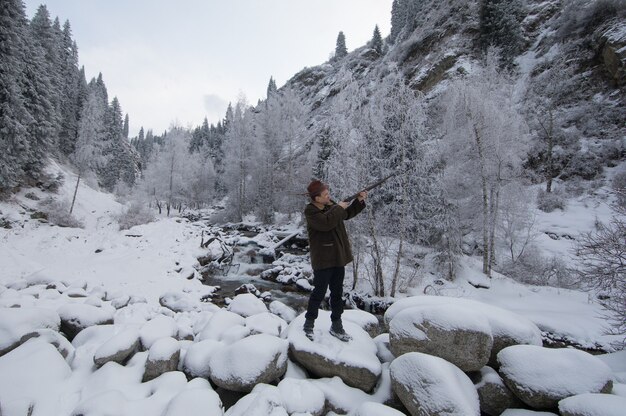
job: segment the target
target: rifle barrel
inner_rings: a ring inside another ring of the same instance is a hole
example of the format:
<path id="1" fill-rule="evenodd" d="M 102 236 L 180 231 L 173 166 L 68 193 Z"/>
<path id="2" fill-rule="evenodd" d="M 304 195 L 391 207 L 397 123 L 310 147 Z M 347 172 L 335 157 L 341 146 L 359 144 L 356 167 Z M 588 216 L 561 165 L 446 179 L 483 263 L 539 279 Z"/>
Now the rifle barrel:
<path id="1" fill-rule="evenodd" d="M 341 200 L 344 202 L 349 202 L 358 197 L 360 193 L 364 191 L 368 191 L 375 188 L 379 186 L 389 179 L 397 174 L 397 172 L 395 172 L 378 181 L 366 187 L 360 191 L 355 194 Z"/>

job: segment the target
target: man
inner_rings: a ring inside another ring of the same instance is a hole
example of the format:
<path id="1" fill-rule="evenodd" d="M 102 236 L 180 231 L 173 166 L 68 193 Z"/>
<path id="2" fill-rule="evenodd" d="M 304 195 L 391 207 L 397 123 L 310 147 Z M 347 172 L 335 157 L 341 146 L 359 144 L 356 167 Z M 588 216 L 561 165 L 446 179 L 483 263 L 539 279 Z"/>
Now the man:
<path id="1" fill-rule="evenodd" d="M 343 310 L 343 301 L 342 297 L 345 266 L 353 260 L 350 244 L 343 221 L 354 217 L 364 209 L 367 192 L 361 192 L 357 198 L 351 203 L 341 201 L 337 203 L 332 201 L 328 187 L 319 180 L 314 180 L 306 187 L 311 201 L 306 207 L 304 212 L 306 219 L 309 242 L 311 263 L 314 274 L 314 289 L 310 296 L 303 329 L 308 339 L 313 340 L 314 322 L 318 315 L 318 309 L 325 296 L 327 288 L 330 287 L 331 321 L 330 334 L 345 342 L 352 338 L 343 329 L 341 318 Z"/>

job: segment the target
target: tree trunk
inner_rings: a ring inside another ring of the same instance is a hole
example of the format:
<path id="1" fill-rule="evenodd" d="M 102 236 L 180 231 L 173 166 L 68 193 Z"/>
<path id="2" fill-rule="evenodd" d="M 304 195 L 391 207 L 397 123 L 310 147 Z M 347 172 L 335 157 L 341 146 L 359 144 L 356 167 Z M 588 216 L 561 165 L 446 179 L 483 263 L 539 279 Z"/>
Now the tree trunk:
<path id="1" fill-rule="evenodd" d="M 488 200 L 487 179 L 485 171 L 485 164 L 482 146 L 481 137 L 476 126 L 474 126 L 474 130 L 475 138 L 479 160 L 482 194 L 483 228 L 482 232 L 483 236 L 483 273 L 490 277 L 489 264 L 489 248 L 488 229 L 489 207 Z"/>
<path id="2" fill-rule="evenodd" d="M 383 275 L 382 266 L 382 257 L 380 253 L 380 248 L 376 236 L 376 232 L 374 227 L 373 220 L 371 214 L 371 210 L 368 210 L 368 222 L 370 226 L 370 232 L 373 242 L 375 269 L 375 277 L 374 275 L 376 291 L 375 296 L 385 296 L 384 293 L 385 292 Z"/>
<path id="3" fill-rule="evenodd" d="M 70 216 L 72 214 L 74 205 L 80 180 L 81 176 L 81 172 L 79 170 L 79 173 L 77 177 L 77 180 L 75 188 L 71 205 L 69 212 Z"/>

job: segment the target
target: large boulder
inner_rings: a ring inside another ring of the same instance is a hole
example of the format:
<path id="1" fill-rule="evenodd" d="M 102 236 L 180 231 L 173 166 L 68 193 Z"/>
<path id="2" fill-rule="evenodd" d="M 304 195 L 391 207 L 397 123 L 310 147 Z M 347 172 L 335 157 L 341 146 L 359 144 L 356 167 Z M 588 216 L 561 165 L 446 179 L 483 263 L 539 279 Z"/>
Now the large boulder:
<path id="1" fill-rule="evenodd" d="M 409 352 L 395 359 L 390 366 L 390 372 L 393 391 L 395 392 L 412 416 L 480 416 L 480 408 L 478 394 L 472 382 L 467 375 L 454 365 L 438 357 L 416 352 Z"/>
<path id="2" fill-rule="evenodd" d="M 145 323 L 140 329 L 139 334 L 141 344 L 144 350 L 149 350 L 155 342 L 162 338 L 173 338 L 177 336 L 178 332 L 178 326 L 175 320 L 169 316 L 161 315 L 157 315 L 157 316 Z"/>
<path id="3" fill-rule="evenodd" d="M 559 401 L 568 397 L 585 393 L 606 393 L 612 390 L 612 373 L 609 367 L 599 359 L 583 351 L 571 349 L 553 349 L 527 345 L 518 345 L 505 348 L 499 353 L 497 358 L 500 365 L 500 374 L 507 385 L 517 397 L 532 408 L 549 410 L 556 409 Z"/>
<path id="4" fill-rule="evenodd" d="M 200 377 L 207 379 L 210 377 L 210 358 L 216 351 L 224 346 L 221 342 L 210 339 L 206 339 L 192 344 L 188 349 L 184 357 L 182 370 L 189 378 Z"/>
<path id="5" fill-rule="evenodd" d="M 113 321 L 115 309 L 111 307 L 102 308 L 86 304 L 73 303 L 64 305 L 57 310 L 61 320 L 61 331 L 64 332 L 68 339 L 71 340 L 80 332 L 86 328 L 91 326 L 113 324 Z"/>
<path id="6" fill-rule="evenodd" d="M 173 338 L 161 338 L 150 347 L 143 377 L 144 382 L 154 379 L 167 372 L 176 371 L 177 369 L 180 357 L 180 342 Z"/>
<path id="7" fill-rule="evenodd" d="M 413 307 L 423 307 L 435 305 L 441 305 L 448 306 L 457 305 L 466 307 L 483 314 L 489 322 L 493 339 L 491 354 L 488 365 L 496 370 L 498 365 L 496 359 L 497 353 L 508 346 L 521 344 L 542 346 L 541 332 L 535 324 L 526 318 L 508 310 L 491 305 L 469 299 L 434 296 L 415 296 L 396 301 L 389 307 L 384 316 L 384 320 L 387 327 L 397 313 L 405 309 Z"/>
<path id="8" fill-rule="evenodd" d="M 409 352 L 420 352 L 442 358 L 452 363 L 464 371 L 477 371 L 487 364 L 490 357 L 493 340 L 489 323 L 486 317 L 481 313 L 460 305 L 432 305 L 408 308 L 396 314 L 389 324 L 390 344 L 391 352 L 397 357 Z"/>
<path id="9" fill-rule="evenodd" d="M 165 416 L 204 416 L 208 415 L 215 416 L 223 416 L 223 408 L 222 403 L 217 393 L 211 389 L 210 384 L 203 379 L 204 383 L 200 383 L 201 379 L 195 379 L 188 383 L 188 388 L 182 391 L 170 400 L 162 415 Z"/>
<path id="10" fill-rule="evenodd" d="M 623 416 L 626 412 L 626 398 L 612 394 L 600 394 L 588 393 L 570 397 L 562 400 L 558 404 L 558 406 L 561 416 Z"/>
<path id="11" fill-rule="evenodd" d="M 0 308 L 0 356 L 1 356 L 12 350 L 29 338 L 28 335 L 35 336 L 36 332 L 41 329 L 50 329 L 54 331 L 59 331 L 61 321 L 59 315 L 56 311 L 49 309 L 25 307 L 19 308 Z"/>
<path id="12" fill-rule="evenodd" d="M 210 358 L 210 377 L 215 384 L 227 390 L 246 392 L 250 392 L 255 385 L 262 383 L 270 383 L 283 376 L 287 368 L 287 357 L 288 345 L 286 340 L 265 334 L 259 334 L 250 336 L 217 350 Z"/>
<path id="13" fill-rule="evenodd" d="M 133 353 L 139 349 L 140 343 L 138 330 L 135 328 L 127 328 L 118 333 L 96 350 L 94 357 L 94 362 L 98 368 L 111 361 L 115 362 L 122 365 Z"/>
<path id="14" fill-rule="evenodd" d="M 479 396 L 480 406 L 481 412 L 487 415 L 494 416 L 499 416 L 505 410 L 511 408 L 519 408 L 524 407 L 523 403 L 511 392 L 497 372 L 493 369 L 487 366 L 482 368 L 480 372 L 472 373 L 470 376 L 474 382 Z"/>
<path id="15" fill-rule="evenodd" d="M 331 377 L 338 376 L 349 386 L 358 388 L 364 391 L 371 391 L 378 381 L 382 369 L 381 364 L 376 355 L 377 351 L 376 345 L 369 335 L 359 326 L 345 320 L 343 324 L 345 330 L 353 339 L 348 342 L 342 342 L 329 334 L 330 324 L 330 313 L 321 310 L 319 316 L 315 323 L 314 341 L 310 341 L 303 332 L 304 315 L 297 317 L 290 325 L 288 331 L 289 349 L 291 358 L 317 377 Z"/>

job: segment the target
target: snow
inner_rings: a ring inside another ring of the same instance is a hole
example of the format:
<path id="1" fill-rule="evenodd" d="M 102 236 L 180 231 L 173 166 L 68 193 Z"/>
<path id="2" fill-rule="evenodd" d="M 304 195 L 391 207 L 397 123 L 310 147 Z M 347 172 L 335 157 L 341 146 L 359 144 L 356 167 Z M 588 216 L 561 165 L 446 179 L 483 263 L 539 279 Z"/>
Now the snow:
<path id="1" fill-rule="evenodd" d="M 539 411 L 535 411 L 523 409 L 507 409 L 499 416 L 557 416 L 555 413 Z"/>
<path id="2" fill-rule="evenodd" d="M 467 307 L 452 304 L 454 305 L 440 305 L 424 306 L 405 309 L 396 314 L 390 323 L 390 332 L 401 334 L 406 337 L 414 338 L 420 340 L 426 340 L 428 337 L 426 333 L 420 329 L 422 327 L 421 322 L 428 321 L 433 325 L 445 331 L 463 330 L 491 334 L 491 329 L 486 316 Z"/>
<path id="3" fill-rule="evenodd" d="M 218 350 L 210 357 L 211 376 L 223 379 L 237 380 L 243 384 L 253 383 L 255 379 L 272 364 L 280 367 L 286 363 L 288 345 L 285 340 L 265 334 L 260 334 L 247 337 Z"/>
<path id="4" fill-rule="evenodd" d="M 626 410 L 626 398 L 609 394 L 597 394 L 587 393 L 569 397 L 560 401 L 558 406 L 561 413 L 589 416 L 623 416 Z"/>
<path id="5" fill-rule="evenodd" d="M 139 338 L 139 333 L 137 328 L 130 327 L 132 328 L 127 328 L 121 331 L 110 339 L 97 349 L 94 355 L 94 359 L 111 356 L 120 351 L 130 348 Z"/>
<path id="6" fill-rule="evenodd" d="M 149 360 L 154 361 L 158 360 L 162 361 L 170 359 L 176 352 L 180 351 L 180 346 L 178 341 L 173 338 L 166 337 L 158 340 L 150 347 L 149 352 Z"/>
<path id="7" fill-rule="evenodd" d="M 289 414 L 296 413 L 307 413 L 315 414 L 319 413 L 323 410 L 325 403 L 325 397 L 323 392 L 310 381 L 296 379 L 286 378 L 277 385 L 283 399 L 285 409 Z"/>
<path id="8" fill-rule="evenodd" d="M 425 414 L 435 414 L 440 412 L 444 414 L 473 415 L 477 416 L 480 414 L 478 394 L 472 382 L 459 368 L 440 358 L 416 352 L 405 353 L 391 363 L 390 368 L 394 379 L 406 386 L 413 396 L 412 401 L 418 404 Z"/>
<path id="9" fill-rule="evenodd" d="M 306 339 L 301 329 L 303 320 L 294 309 L 276 300 L 267 307 L 258 299 L 243 295 L 233 298 L 227 311 L 203 300 L 216 289 L 202 284 L 196 272 L 187 280 L 205 249 L 199 248 L 201 232 L 209 227 L 180 218 L 162 218 L 155 222 L 119 232 L 114 217 L 124 208 L 110 195 L 94 191 L 81 183 L 75 212 L 86 228 L 61 228 L 31 220 L 20 205 L 36 208 L 36 202 L 22 197 L 26 190 L 19 191 L 15 202 L 0 202 L 1 216 L 14 222 L 12 229 L 0 228 L 0 350 L 14 346 L 27 334 L 40 335 L 0 357 L 0 403 L 3 416 L 25 415 L 33 404 L 33 415 L 106 414 L 124 415 L 147 414 L 222 414 L 224 410 L 207 380 L 196 378 L 188 382 L 183 372 L 170 372 L 146 383 L 141 382 L 148 356 L 163 357 L 176 348 L 181 349 L 181 369 L 190 376 L 209 378 L 212 359 L 218 372 L 242 373 L 242 380 L 263 367 L 260 355 L 278 352 L 288 369 L 278 386 L 260 385 L 228 411 L 233 415 L 285 415 L 296 409 L 303 414 L 318 407 L 321 395 L 339 413 L 393 415 L 398 413 L 380 404 L 392 398 L 389 364 L 394 358 L 388 349 L 389 335 L 384 333 L 373 340 L 363 329 L 376 324 L 376 316 L 360 311 L 345 311 L 344 326 L 354 340 L 345 344 L 328 334 L 330 323 L 328 312 L 321 311 L 315 327 L 315 344 Z M 404 309 L 424 305 L 457 311 L 467 306 L 487 317 L 492 333 L 511 333 L 520 341 L 540 345 L 541 337 L 537 326 L 585 346 L 609 348 L 612 337 L 605 335 L 601 307 L 584 292 L 544 287 L 528 287 L 496 274 L 488 281 L 481 275 L 479 266 L 472 259 L 462 258 L 459 279 L 446 283 L 442 293 L 464 298 L 413 296 L 395 303 L 385 320 Z M 553 240 L 543 233 L 540 237 L 541 246 L 555 255 L 569 256 L 573 242 L 564 236 L 592 229 L 595 217 L 606 218 L 610 210 L 580 198 L 569 202 L 566 211 L 538 216 L 539 227 L 562 238 Z M 338 377 L 312 380 L 299 365 L 286 359 L 288 341 L 308 351 L 322 352 L 338 363 L 363 365 L 381 375 L 372 395 L 348 386 Z M 124 366 L 110 362 L 97 369 L 93 357 L 103 357 L 132 345 L 139 336 L 146 352 L 136 352 Z M 623 351 L 596 357 L 608 365 L 616 382 L 626 383 L 626 358 Z M 58 332 L 61 315 L 89 327 L 77 334 L 71 344 Z M 267 232 L 256 238 L 241 238 L 241 243 L 255 243 L 264 248 L 276 243 Z M 72 174 L 65 174 L 69 179 L 60 190 L 60 198 L 68 198 L 73 191 Z M 505 416 L 546 414 L 537 412 L 507 410 Z M 624 396 L 624 384 L 615 383 L 613 391 L 618 398 Z M 422 293 L 423 287 L 408 288 L 408 295 Z M 298 265 L 284 264 L 292 270 L 291 276 L 297 276 Z M 420 284 L 432 284 L 434 277 L 426 276 Z M 490 287 L 476 290 L 468 281 Z M 194 337 L 194 341 L 175 341 L 184 337 Z M 113 324 L 91 325 L 112 319 Z M 300 276 L 302 287 L 309 282 Z M 59 351 L 69 352 L 65 359 Z M 540 359 L 533 354 L 531 363 Z"/>
<path id="10" fill-rule="evenodd" d="M 228 310 L 231 312 L 236 313 L 244 317 L 248 317 L 260 313 L 267 312 L 268 310 L 263 301 L 258 298 L 252 294 L 246 293 L 235 296 L 235 297 L 228 306 Z"/>
<path id="11" fill-rule="evenodd" d="M 0 351 L 2 351 L 19 341 L 21 337 L 38 329 L 48 328 L 58 331 L 60 326 L 60 316 L 53 310 L 41 308 L 23 307 L 21 308 L 0 308 Z"/>
<path id="12" fill-rule="evenodd" d="M 41 340 L 34 339 L 28 341 L 19 347 L 0 358 L 0 401 L 3 415 L 24 415 L 29 414 L 29 408 L 33 408 L 32 416 L 49 415 L 56 415 L 59 409 L 59 398 L 62 394 L 65 383 L 71 374 L 71 370 L 65 360 L 53 346 Z"/>
<path id="13" fill-rule="evenodd" d="M 302 329 L 305 319 L 303 314 L 297 317 L 289 326 L 287 334 L 289 341 L 295 349 L 319 355 L 334 363 L 367 369 L 374 374 L 381 374 L 381 364 L 376 356 L 377 348 L 370 336 L 359 326 L 347 321 L 343 322 L 344 330 L 353 338 L 349 342 L 343 342 L 329 334 L 331 323 L 330 312 L 320 310 L 318 317 L 315 322 L 314 333 L 315 342 L 311 342 L 306 336 Z"/>
<path id="14" fill-rule="evenodd" d="M 402 412 L 379 403 L 371 402 L 366 402 L 359 406 L 354 412 L 353 416 L 401 416 L 405 414 Z"/>
<path id="15" fill-rule="evenodd" d="M 516 345 L 505 348 L 498 353 L 498 361 L 501 365 L 500 373 L 514 380 L 518 384 L 529 390 L 545 392 L 555 397 L 563 397 L 590 392 L 599 392 L 612 377 L 611 369 L 599 359 L 583 351 L 571 349 L 552 349 L 529 345 Z"/>
<path id="16" fill-rule="evenodd" d="M 159 315 L 147 322 L 140 330 L 139 334 L 141 343 L 145 349 L 149 349 L 155 342 L 162 338 L 175 337 L 178 332 L 178 327 L 175 320 L 169 316 Z"/>

